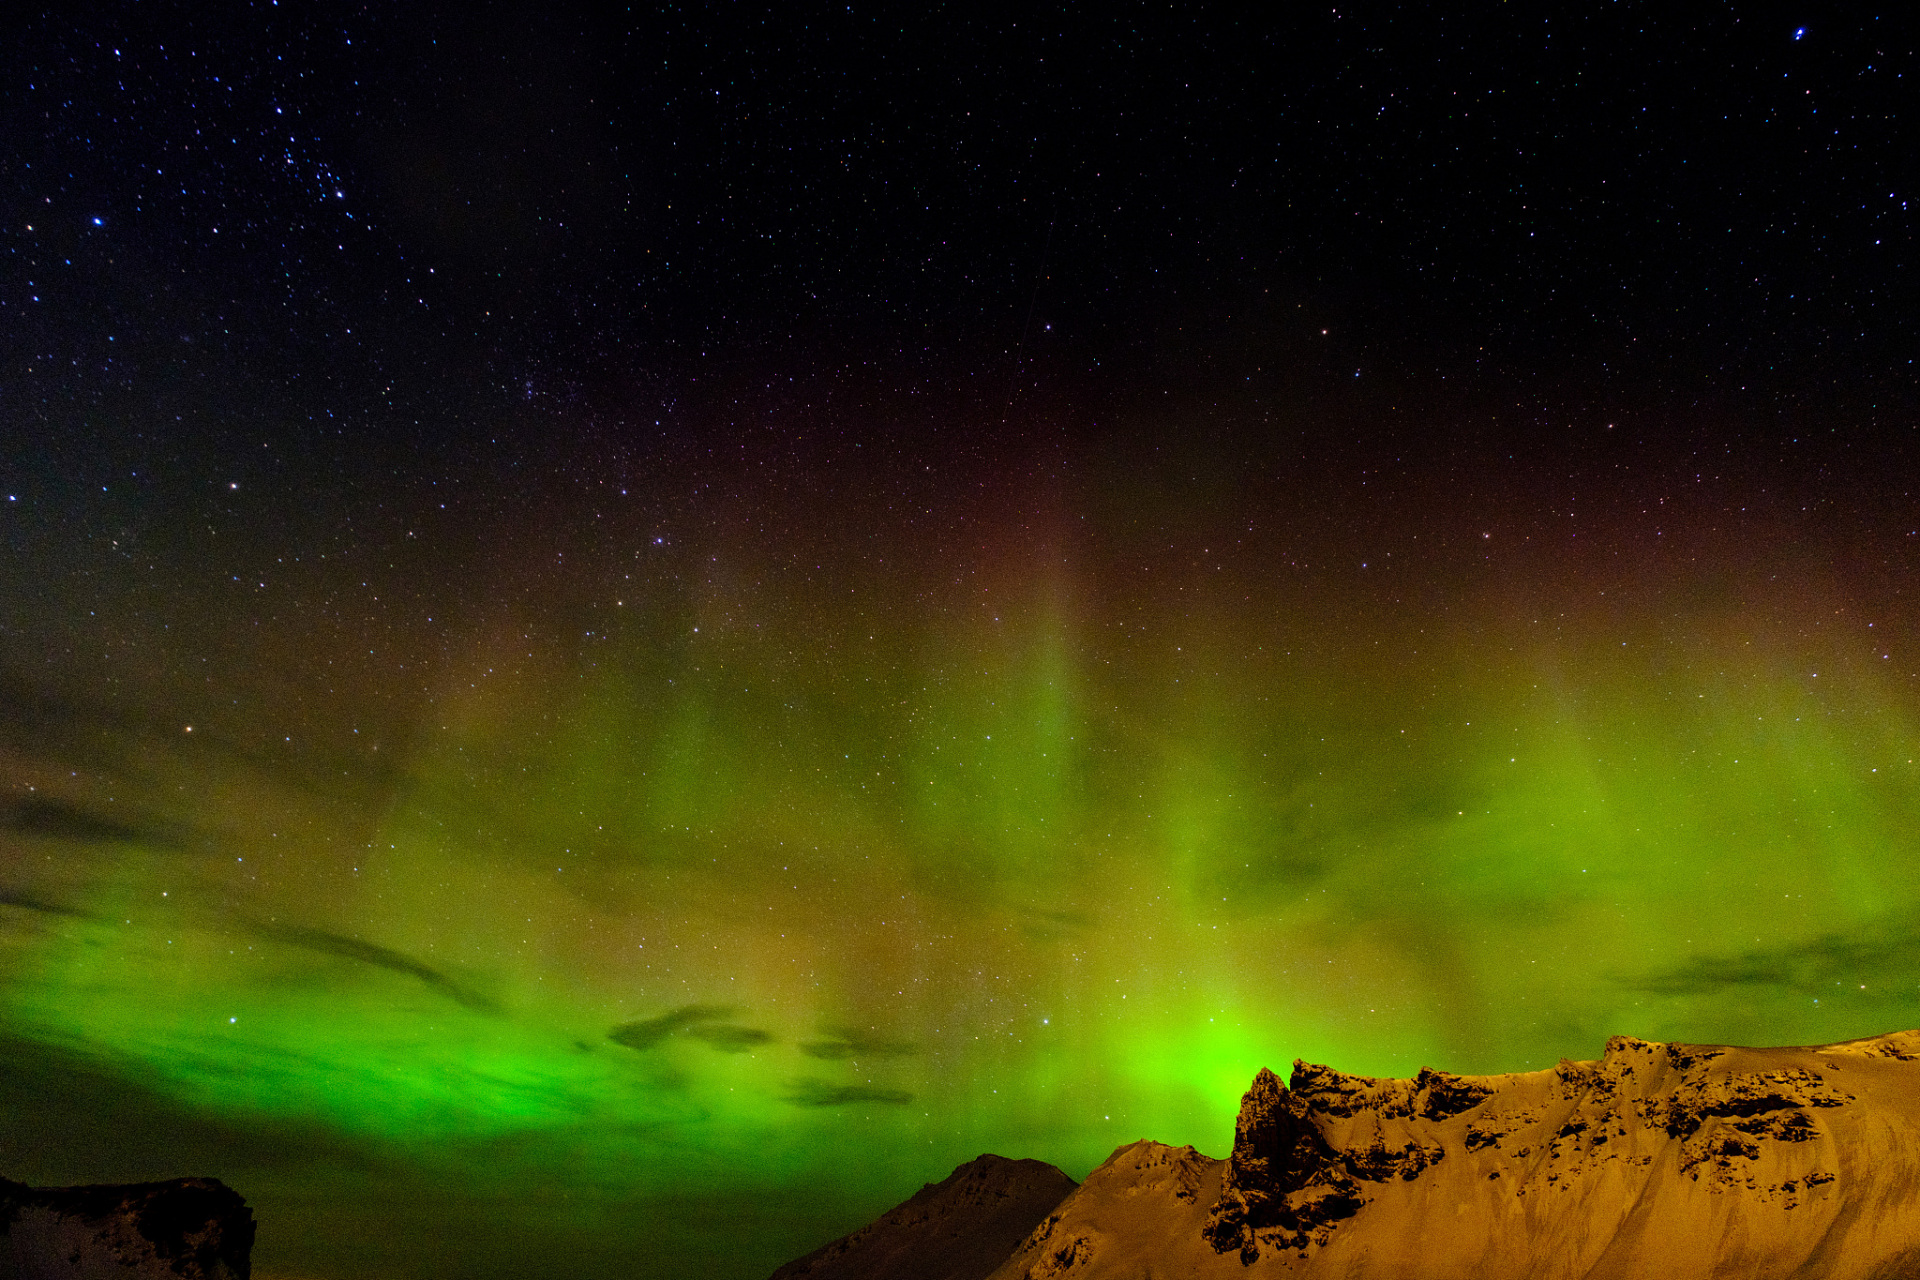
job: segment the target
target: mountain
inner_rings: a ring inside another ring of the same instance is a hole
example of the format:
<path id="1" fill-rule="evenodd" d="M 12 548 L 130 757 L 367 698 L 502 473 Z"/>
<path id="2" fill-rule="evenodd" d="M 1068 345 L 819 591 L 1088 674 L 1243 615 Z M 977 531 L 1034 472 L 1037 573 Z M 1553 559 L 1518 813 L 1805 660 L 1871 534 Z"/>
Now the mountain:
<path id="1" fill-rule="evenodd" d="M 1055 1166 L 1035 1160 L 1014 1160 L 987 1153 L 957 1169 L 943 1182 L 928 1185 L 874 1222 L 776 1270 L 774 1280 L 980 1280 L 1004 1260 L 1077 1185 Z"/>
<path id="2" fill-rule="evenodd" d="M 1477 1078 L 1424 1069 L 1414 1080 L 1372 1079 L 1296 1062 L 1288 1086 L 1263 1069 L 1243 1099 L 1230 1160 L 1140 1142 L 1117 1152 L 993 1274 L 993 1279 L 1283 1275 L 1309 1280 L 1596 1280 L 1738 1276 L 1746 1280 L 1843 1280 L 1920 1275 L 1920 1031 L 1825 1046 L 1763 1049 L 1655 1043 L 1615 1036 L 1598 1062 L 1563 1062 L 1551 1070 Z"/>
<path id="3" fill-rule="evenodd" d="M 35 1189 L 0 1177 L 0 1280 L 248 1280 L 255 1222 L 243 1198 L 216 1179 L 191 1178 L 165 1182 Z"/>
<path id="4" fill-rule="evenodd" d="M 1884 1280 L 1920 1276 L 1920 1030 L 1824 1046 L 1765 1048 L 1658 1043 L 1615 1036 L 1600 1060 L 1511 1075 L 1461 1076 L 1425 1068 L 1414 1080 L 1368 1078 L 1296 1061 L 1287 1085 L 1263 1069 L 1243 1098 L 1230 1159 L 1143 1140 L 1121 1148 L 1051 1210 L 997 1266 L 983 1271 L 929 1269 L 913 1274 L 1017 1280 L 1129 1280 L 1282 1276 L 1304 1280 L 1701 1280 Z M 937 1243 L 904 1217 L 888 1228 L 896 1250 L 938 1257 Z M 825 1273 L 842 1280 L 908 1273 L 856 1269 Z"/>

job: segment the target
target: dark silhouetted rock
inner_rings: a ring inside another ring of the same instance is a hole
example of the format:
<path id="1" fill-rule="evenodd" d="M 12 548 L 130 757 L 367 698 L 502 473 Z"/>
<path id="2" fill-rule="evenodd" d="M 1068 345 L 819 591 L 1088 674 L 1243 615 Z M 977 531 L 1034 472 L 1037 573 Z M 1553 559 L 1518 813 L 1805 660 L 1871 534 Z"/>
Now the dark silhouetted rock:
<path id="1" fill-rule="evenodd" d="M 1054 1166 L 1033 1159 L 1013 1160 L 988 1153 L 956 1169 L 947 1179 L 922 1190 L 869 1225 L 777 1270 L 772 1280 L 984 1280 L 1076 1186 L 1072 1179 Z"/>
<path id="2" fill-rule="evenodd" d="M 244 1199 L 218 1180 L 197 1178 L 141 1184 L 36 1189 L 0 1178 L 0 1280 L 248 1280 L 255 1224 Z"/>

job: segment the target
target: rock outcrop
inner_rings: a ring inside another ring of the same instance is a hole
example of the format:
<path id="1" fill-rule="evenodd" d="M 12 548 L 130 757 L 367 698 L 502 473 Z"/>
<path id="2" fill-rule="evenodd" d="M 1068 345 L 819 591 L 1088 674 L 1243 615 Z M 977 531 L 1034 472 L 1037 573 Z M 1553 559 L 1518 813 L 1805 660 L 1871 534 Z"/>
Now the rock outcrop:
<path id="1" fill-rule="evenodd" d="M 255 1224 L 245 1200 L 218 1180 L 196 1178 L 141 1184 L 36 1189 L 0 1178 L 0 1280 L 248 1280 Z"/>
<path id="2" fill-rule="evenodd" d="M 1049 1212 L 995 1269 L 990 1280 L 1145 1280 L 1149 1277 L 1297 1277 L 1301 1280 L 1694 1280 L 1881 1280 L 1920 1276 L 1920 1030 L 1825 1046 L 1765 1049 L 1657 1043 L 1615 1036 L 1600 1060 L 1511 1075 L 1474 1077 L 1424 1069 L 1414 1080 L 1366 1078 L 1296 1061 L 1288 1084 L 1263 1069 L 1245 1094 L 1228 1160 L 1142 1140 L 1121 1148 Z M 927 1262 L 918 1270 L 833 1270 L 832 1277 L 979 1275 Z M 894 1256 L 907 1256 L 917 1198 L 890 1215 Z M 915 1256 L 939 1259 L 937 1246 Z"/>
<path id="3" fill-rule="evenodd" d="M 988 1153 L 962 1166 L 941 1183 L 928 1185 L 874 1222 L 776 1270 L 772 1280 L 983 1280 L 1077 1185 L 1055 1166 L 1036 1160 L 1013 1160 Z"/>

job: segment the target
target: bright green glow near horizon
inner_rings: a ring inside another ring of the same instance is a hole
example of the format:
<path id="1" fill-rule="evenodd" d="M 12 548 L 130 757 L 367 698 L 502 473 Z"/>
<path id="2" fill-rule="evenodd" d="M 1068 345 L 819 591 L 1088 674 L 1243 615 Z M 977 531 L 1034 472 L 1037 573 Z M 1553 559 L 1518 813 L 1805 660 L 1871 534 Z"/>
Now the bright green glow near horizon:
<path id="1" fill-rule="evenodd" d="M 1605 1036 L 1814 1043 L 1920 1023 L 1913 840 L 1920 803 L 1915 707 L 1880 638 L 1771 623 L 1649 600 L 1641 626 L 1586 619 L 1439 622 L 1349 608 L 1335 637 L 1311 600 L 1089 605 L 1063 571 L 1028 575 L 965 614 L 905 605 L 805 632 L 764 601 L 764 628 L 700 602 L 677 648 L 617 639 L 581 662 L 450 690 L 379 810 L 276 818 L 215 852 L 23 834 L 10 855 L 19 902 L 2 909 L 4 1027 L 217 1115 L 320 1130 L 484 1182 L 535 1176 L 554 1186 L 801 1191 L 823 1179 L 882 1203 L 983 1150 L 1052 1159 L 1079 1177 L 1117 1145 L 1143 1135 L 1225 1154 L 1239 1094 L 1256 1069 L 1301 1057 L 1368 1074 L 1517 1070 L 1598 1053 Z M 268 808 L 273 781 L 183 753 L 151 776 Z M 169 821 L 200 826 L 196 800 L 174 800 Z"/>

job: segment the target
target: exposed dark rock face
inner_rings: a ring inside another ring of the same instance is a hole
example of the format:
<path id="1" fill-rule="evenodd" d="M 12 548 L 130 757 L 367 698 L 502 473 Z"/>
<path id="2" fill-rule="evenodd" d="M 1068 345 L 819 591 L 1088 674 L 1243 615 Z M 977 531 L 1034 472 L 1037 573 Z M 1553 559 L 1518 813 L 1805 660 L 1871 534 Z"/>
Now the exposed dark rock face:
<path id="1" fill-rule="evenodd" d="M 1219 1252 L 1237 1251 L 1250 1264 L 1263 1250 L 1300 1250 L 1327 1241 L 1336 1224 L 1355 1215 L 1368 1199 L 1362 1184 L 1413 1180 L 1445 1156 L 1444 1146 L 1411 1136 L 1394 1143 L 1376 1129 L 1365 1146 L 1353 1141 L 1337 1149 L 1327 1138 L 1328 1121 L 1346 1121 L 1362 1115 L 1397 1121 L 1447 1119 L 1475 1108 L 1493 1092 L 1489 1086 L 1427 1068 L 1414 1081 L 1377 1079 L 1344 1074 L 1326 1067 L 1295 1061 L 1290 1088 L 1264 1068 L 1243 1100 L 1223 1193 L 1206 1226 L 1206 1236 Z"/>
<path id="2" fill-rule="evenodd" d="M 991 1273 L 1077 1185 L 1056 1167 L 1036 1160 L 1014 1160 L 988 1154 L 959 1167 L 942 1183 L 925 1185 L 922 1190 L 869 1225 L 777 1270 L 772 1280 L 979 1280 Z"/>
<path id="3" fill-rule="evenodd" d="M 1494 1092 L 1490 1086 L 1473 1082 L 1459 1076 L 1429 1068 L 1422 1068 L 1415 1082 L 1418 1113 L 1428 1120 L 1439 1121 L 1461 1114 L 1477 1106 Z"/>
<path id="4" fill-rule="evenodd" d="M 0 1179 L 0 1280 L 248 1280 L 255 1224 L 245 1200 L 218 1180 L 197 1178 L 145 1184 L 34 1188 Z"/>
<path id="5" fill-rule="evenodd" d="M 1312 1121 L 1313 1094 L 1290 1090 L 1263 1067 L 1242 1100 L 1233 1149 L 1220 1198 L 1205 1231 L 1219 1252 L 1238 1249 L 1247 1263 L 1259 1256 L 1261 1242 L 1298 1249 L 1361 1206 L 1355 1176 L 1373 1179 L 1392 1175 L 1394 1157 L 1382 1149 L 1347 1159 L 1338 1157 Z M 1319 1069 L 1309 1083 L 1332 1107 L 1343 1108 L 1356 1102 L 1356 1080 Z"/>

